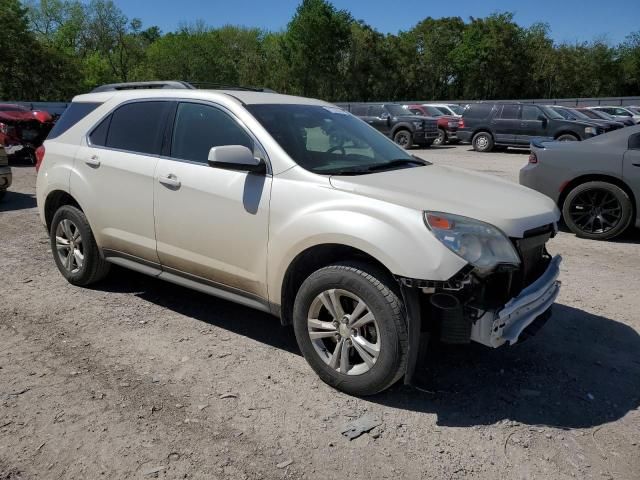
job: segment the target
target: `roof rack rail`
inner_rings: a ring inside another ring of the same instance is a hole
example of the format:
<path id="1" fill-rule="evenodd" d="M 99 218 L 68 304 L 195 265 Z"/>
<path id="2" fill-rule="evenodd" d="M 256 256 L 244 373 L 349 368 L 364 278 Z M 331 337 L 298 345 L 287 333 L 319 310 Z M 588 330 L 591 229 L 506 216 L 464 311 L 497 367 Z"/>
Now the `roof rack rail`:
<path id="1" fill-rule="evenodd" d="M 244 86 L 225 84 L 218 83 L 212 82 L 189 82 L 189 84 L 197 88 L 210 89 L 237 90 L 235 91 L 248 91 L 270 93 L 276 93 L 274 90 L 267 88 L 260 87 Z"/>
<path id="2" fill-rule="evenodd" d="M 145 82 L 132 82 L 108 84 L 97 87 L 90 92 L 92 93 L 126 90 L 141 89 L 196 89 L 193 85 L 187 82 L 181 81 L 149 81 Z"/>

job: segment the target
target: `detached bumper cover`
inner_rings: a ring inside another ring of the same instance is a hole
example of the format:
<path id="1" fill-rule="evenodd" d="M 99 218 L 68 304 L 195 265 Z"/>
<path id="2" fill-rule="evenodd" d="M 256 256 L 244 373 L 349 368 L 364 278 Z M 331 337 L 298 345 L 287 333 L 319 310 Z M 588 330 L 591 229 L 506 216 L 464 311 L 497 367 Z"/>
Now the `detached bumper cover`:
<path id="1" fill-rule="evenodd" d="M 559 256 L 555 256 L 550 262 L 546 270 L 537 280 L 527 287 L 516 297 L 507 302 L 502 309 L 495 311 L 488 311 L 473 324 L 471 335 L 472 340 L 490 347 L 496 348 L 508 342 L 511 345 L 515 344 L 524 330 L 551 307 L 559 294 L 560 284 L 558 280 L 560 263 L 563 259 Z"/>

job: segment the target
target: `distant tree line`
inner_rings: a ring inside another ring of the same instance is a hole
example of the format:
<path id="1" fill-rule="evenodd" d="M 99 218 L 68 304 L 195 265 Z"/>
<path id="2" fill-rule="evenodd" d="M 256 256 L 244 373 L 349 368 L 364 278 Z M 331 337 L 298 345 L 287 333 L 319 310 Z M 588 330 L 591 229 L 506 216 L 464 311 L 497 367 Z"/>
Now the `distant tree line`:
<path id="1" fill-rule="evenodd" d="M 228 26 L 214 28 L 201 21 L 180 27 L 176 32 L 163 33 L 157 26 L 145 27 L 140 19 L 130 19 L 110 0 L 91 0 L 88 4 L 77 0 L 0 0 L 0 98 L 39 101 L 65 100 L 105 83 L 161 79 L 177 79 L 197 82 L 268 87 L 280 92 L 343 101 L 583 97 L 640 95 L 640 31 L 631 34 L 620 44 L 614 46 L 603 40 L 572 44 L 556 44 L 550 37 L 549 26 L 541 23 L 525 28 L 514 22 L 513 13 L 501 13 L 482 18 L 424 18 L 408 31 L 385 35 L 325 0 L 302 0 L 284 31 L 270 32 L 255 28 Z"/>

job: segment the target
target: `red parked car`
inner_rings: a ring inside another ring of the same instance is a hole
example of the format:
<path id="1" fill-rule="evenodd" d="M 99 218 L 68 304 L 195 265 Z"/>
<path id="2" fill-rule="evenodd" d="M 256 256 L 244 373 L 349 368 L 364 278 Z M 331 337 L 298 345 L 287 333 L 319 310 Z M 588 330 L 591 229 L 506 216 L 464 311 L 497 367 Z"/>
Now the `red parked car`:
<path id="1" fill-rule="evenodd" d="M 51 129 L 54 123 L 51 115 L 44 111 L 33 111 L 21 105 L 9 104 L 0 104 L 0 145 L 4 146 L 8 155 L 20 155 L 30 159 L 35 163 L 35 149 L 41 145 Z"/>
<path id="2" fill-rule="evenodd" d="M 404 106 L 414 113 L 423 116 L 435 117 L 437 121 L 438 131 L 438 136 L 432 145 L 443 145 L 449 142 L 457 141 L 457 131 L 462 120 L 458 117 L 443 114 L 441 111 L 434 107 L 418 104 L 413 105 Z"/>

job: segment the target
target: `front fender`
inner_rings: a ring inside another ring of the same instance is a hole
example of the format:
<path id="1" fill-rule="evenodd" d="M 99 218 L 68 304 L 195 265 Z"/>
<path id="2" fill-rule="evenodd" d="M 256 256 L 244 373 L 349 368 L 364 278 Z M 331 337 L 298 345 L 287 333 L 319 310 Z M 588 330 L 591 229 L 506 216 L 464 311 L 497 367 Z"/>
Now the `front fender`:
<path id="1" fill-rule="evenodd" d="M 301 253 L 314 246 L 330 244 L 345 245 L 362 251 L 376 259 L 395 275 L 411 278 L 446 281 L 465 266 L 466 262 L 446 248 L 430 234 L 423 221 L 422 212 L 383 201 L 317 184 L 305 182 L 293 182 L 275 177 L 272 189 L 270 230 L 268 252 L 268 287 L 270 302 L 280 304 L 284 277 L 291 262 Z"/>

